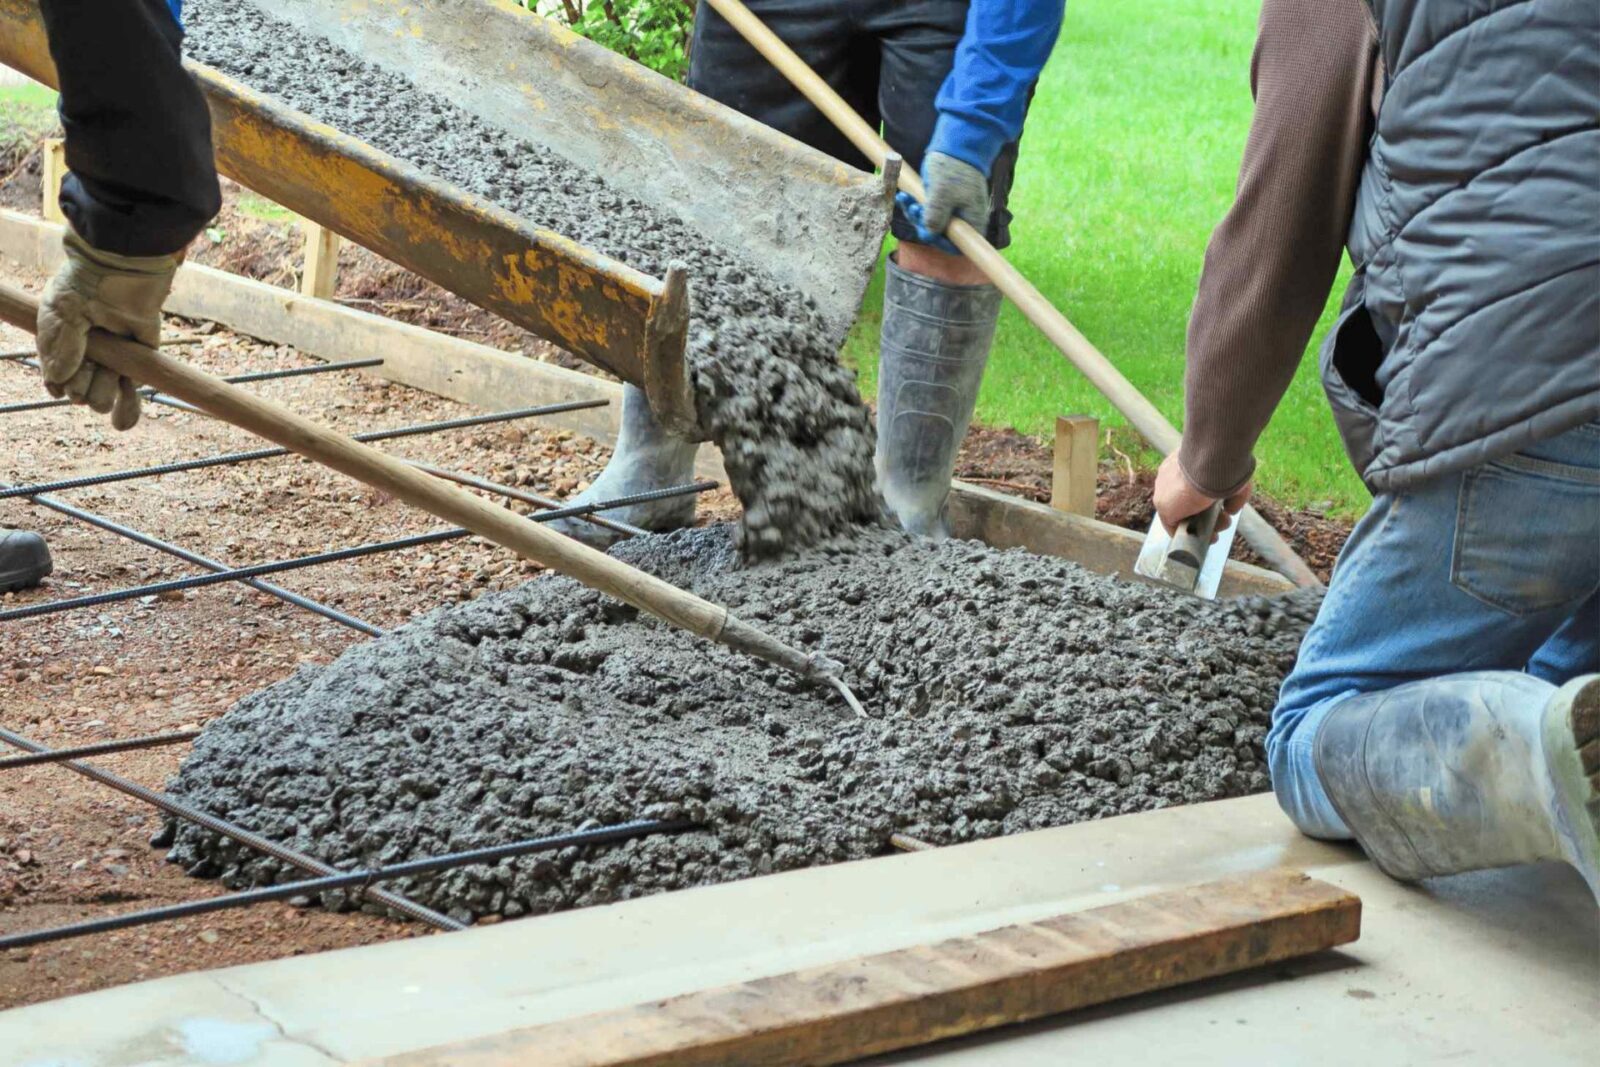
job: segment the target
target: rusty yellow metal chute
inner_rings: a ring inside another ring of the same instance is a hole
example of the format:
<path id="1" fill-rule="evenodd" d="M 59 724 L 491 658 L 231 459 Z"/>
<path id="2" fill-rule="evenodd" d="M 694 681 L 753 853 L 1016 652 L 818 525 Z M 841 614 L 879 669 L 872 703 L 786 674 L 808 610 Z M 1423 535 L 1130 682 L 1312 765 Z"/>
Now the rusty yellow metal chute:
<path id="1" fill-rule="evenodd" d="M 888 221 L 884 184 L 503 0 L 274 0 L 262 9 L 403 76 L 516 138 L 545 146 L 655 208 L 669 212 L 811 296 L 841 335 L 860 305 Z M 218 170 L 247 187 L 646 390 L 655 413 L 670 427 L 692 435 L 696 420 L 684 360 L 691 279 L 673 271 L 658 279 L 542 228 L 199 64 L 190 64 L 211 106 Z M 35 0 L 0 0 L 0 61 L 46 84 L 57 84 Z M 796 219 L 815 232 L 794 234 Z"/>

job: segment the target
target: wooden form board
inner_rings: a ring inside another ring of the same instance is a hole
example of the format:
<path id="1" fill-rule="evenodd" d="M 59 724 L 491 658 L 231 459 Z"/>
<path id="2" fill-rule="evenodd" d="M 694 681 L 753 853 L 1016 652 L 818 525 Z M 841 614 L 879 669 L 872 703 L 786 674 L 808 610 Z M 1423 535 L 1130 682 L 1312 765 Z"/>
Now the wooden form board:
<path id="1" fill-rule="evenodd" d="M 232 329 L 330 361 L 381 357 L 385 364 L 365 372 L 487 410 L 599 397 L 612 401 L 611 406 L 541 418 L 542 426 L 569 430 L 610 444 L 615 442 L 622 388 L 619 384 L 203 266 L 187 264 L 181 270 L 166 309 L 179 315 L 216 321 Z M 1097 572 L 1131 578 L 1142 535 L 1122 528 L 959 481 L 951 493 L 951 521 L 957 537 L 980 539 L 999 548 L 1018 548 L 1071 560 Z M 0 253 L 26 266 L 49 271 L 59 264 L 61 226 L 0 208 Z M 1273 571 L 1230 561 L 1219 595 L 1270 594 L 1290 591 L 1294 586 Z M 696 466 L 697 476 L 727 481 L 719 452 L 702 446 Z"/>
<path id="2" fill-rule="evenodd" d="M 379 1061 L 388 1067 L 799 1067 L 844 1063 L 1236 972 L 1328 949 L 1358 939 L 1361 901 L 1352 894 L 1298 872 L 1276 869 L 1150 895 L 1095 909 L 807 969 L 401 1055 Z"/>

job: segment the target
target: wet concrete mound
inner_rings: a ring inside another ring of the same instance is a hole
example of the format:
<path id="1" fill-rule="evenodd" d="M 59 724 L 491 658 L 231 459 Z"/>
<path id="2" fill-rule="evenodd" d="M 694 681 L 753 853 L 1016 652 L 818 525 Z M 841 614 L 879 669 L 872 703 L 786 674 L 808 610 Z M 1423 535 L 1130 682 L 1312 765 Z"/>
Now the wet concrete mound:
<path id="1" fill-rule="evenodd" d="M 745 508 L 739 531 L 742 552 L 751 559 L 781 554 L 789 544 L 806 544 L 878 515 L 872 465 L 875 437 L 852 372 L 836 361 L 843 334 L 830 328 L 812 301 L 670 214 L 652 208 L 538 145 L 516 139 L 402 78 L 245 4 L 226 0 L 192 0 L 184 7 L 188 54 L 243 83 L 509 210 L 538 227 L 549 229 L 659 278 L 675 260 L 688 266 L 692 316 L 686 356 L 702 430 L 722 451 L 731 484 Z"/>
<path id="2" fill-rule="evenodd" d="M 705 824 L 701 831 L 475 867 L 392 884 L 393 889 L 461 918 L 551 911 L 884 853 L 894 831 L 945 844 L 1267 789 L 1261 746 L 1275 694 L 1317 605 L 1315 593 L 1210 604 L 1095 575 L 1071 563 L 964 541 L 928 542 L 873 528 L 776 562 L 743 567 L 726 526 L 634 539 L 614 551 L 629 562 L 720 603 L 783 639 L 844 661 L 873 719 L 854 718 L 833 694 L 665 626 L 568 579 L 554 576 L 433 613 L 245 699 L 207 728 L 170 786 L 179 797 L 338 866 L 382 864 L 637 818 L 685 816 Z M 301 877 L 277 862 L 187 825 L 168 856 L 193 872 L 241 888 Z"/>

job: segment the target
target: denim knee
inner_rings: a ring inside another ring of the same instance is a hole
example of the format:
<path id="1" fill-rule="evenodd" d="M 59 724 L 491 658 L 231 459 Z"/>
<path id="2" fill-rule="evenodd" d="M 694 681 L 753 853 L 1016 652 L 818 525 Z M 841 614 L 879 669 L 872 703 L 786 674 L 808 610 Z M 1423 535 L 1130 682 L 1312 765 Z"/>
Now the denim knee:
<path id="1" fill-rule="evenodd" d="M 1319 702 L 1308 707 L 1291 708 L 1280 706 L 1275 712 L 1265 746 L 1273 789 L 1281 808 L 1302 832 L 1311 837 L 1329 840 L 1348 840 L 1354 836 L 1337 812 L 1322 783 L 1315 764 L 1315 737 L 1322 721 L 1339 702 L 1355 694 L 1346 693 Z"/>

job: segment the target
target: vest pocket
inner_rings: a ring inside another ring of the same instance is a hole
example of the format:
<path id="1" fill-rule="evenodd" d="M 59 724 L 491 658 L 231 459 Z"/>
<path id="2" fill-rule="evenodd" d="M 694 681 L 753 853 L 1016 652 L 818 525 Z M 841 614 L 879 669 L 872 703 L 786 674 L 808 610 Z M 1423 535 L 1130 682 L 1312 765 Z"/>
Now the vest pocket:
<path id="1" fill-rule="evenodd" d="M 1600 470 L 1517 454 L 1467 471 L 1462 477 L 1451 569 L 1452 584 L 1459 590 L 1513 615 L 1522 616 L 1576 604 L 1600 588 L 1600 528 Z"/>
<path id="2" fill-rule="evenodd" d="M 1332 359 L 1333 369 L 1349 390 L 1374 409 L 1381 406 L 1383 391 L 1377 382 L 1377 372 L 1384 359 L 1385 350 L 1368 309 L 1363 302 L 1344 310 L 1335 326 Z"/>
<path id="3" fill-rule="evenodd" d="M 1376 372 L 1383 360 L 1384 348 L 1365 303 L 1365 281 L 1363 272 L 1358 270 L 1349 284 L 1338 319 L 1324 340 L 1319 356 L 1322 383 L 1348 454 L 1357 471 L 1365 478 L 1379 451 L 1381 389 L 1377 385 Z"/>

